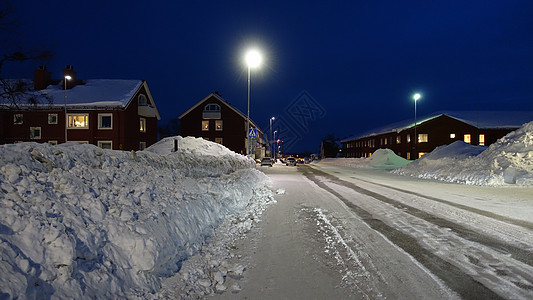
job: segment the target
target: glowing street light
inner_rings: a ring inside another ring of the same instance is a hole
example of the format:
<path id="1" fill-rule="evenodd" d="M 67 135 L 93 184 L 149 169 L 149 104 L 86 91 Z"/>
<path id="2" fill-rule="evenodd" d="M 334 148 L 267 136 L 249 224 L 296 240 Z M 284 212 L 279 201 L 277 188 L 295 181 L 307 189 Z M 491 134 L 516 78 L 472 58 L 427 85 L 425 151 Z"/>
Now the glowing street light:
<path id="1" fill-rule="evenodd" d="M 416 145 L 418 139 L 417 134 L 416 128 L 417 124 L 416 115 L 416 105 L 417 101 L 421 98 L 421 94 L 417 93 L 416 92 L 413 96 L 414 102 L 414 110 L 415 116 L 414 114 L 415 119 L 414 132 L 414 144 L 413 149 L 416 150 Z M 415 152 L 415 159 L 416 157 L 416 151 Z"/>
<path id="2" fill-rule="evenodd" d="M 68 75 L 65 75 L 64 78 L 64 106 L 65 124 L 65 144 L 67 141 L 67 129 L 68 125 L 67 114 L 67 81 L 72 79 L 72 77 Z"/>
<path id="3" fill-rule="evenodd" d="M 253 49 L 247 52 L 245 56 L 245 60 L 248 67 L 248 94 L 247 117 L 247 126 L 246 130 L 247 138 L 247 153 L 245 154 L 249 155 L 251 151 L 251 143 L 249 134 L 250 126 L 250 86 L 251 82 L 250 77 L 251 79 L 250 72 L 251 68 L 255 68 L 259 66 L 261 62 L 262 58 L 260 53 L 257 50 Z"/>

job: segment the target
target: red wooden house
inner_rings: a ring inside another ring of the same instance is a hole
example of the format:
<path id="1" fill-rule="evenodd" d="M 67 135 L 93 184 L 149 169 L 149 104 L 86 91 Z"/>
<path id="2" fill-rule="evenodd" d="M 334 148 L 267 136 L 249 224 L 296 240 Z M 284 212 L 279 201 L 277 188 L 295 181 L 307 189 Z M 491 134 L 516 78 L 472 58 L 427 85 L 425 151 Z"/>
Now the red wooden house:
<path id="1" fill-rule="evenodd" d="M 67 66 L 63 72 L 62 80 L 51 81 L 50 72 L 43 67 L 34 71 L 34 88 L 31 92 L 46 96 L 50 101 L 40 101 L 45 103 L 21 103 L 15 106 L 0 97 L 0 144 L 32 141 L 41 143 L 46 142 L 54 144 L 69 142 L 90 143 L 107 149 L 141 150 L 157 142 L 157 122 L 160 116 L 147 84 L 145 80 L 118 80 L 112 79 L 76 80 L 76 73 L 71 66 Z"/>

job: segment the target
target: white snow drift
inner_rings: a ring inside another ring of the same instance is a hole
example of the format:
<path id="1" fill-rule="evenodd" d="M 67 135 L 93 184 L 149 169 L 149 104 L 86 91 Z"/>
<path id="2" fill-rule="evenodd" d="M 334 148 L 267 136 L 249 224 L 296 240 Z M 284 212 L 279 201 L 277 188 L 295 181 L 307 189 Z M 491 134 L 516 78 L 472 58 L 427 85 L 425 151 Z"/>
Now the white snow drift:
<path id="1" fill-rule="evenodd" d="M 265 187 L 269 179 L 263 174 L 255 169 L 255 161 L 230 151 L 224 147 L 201 139 L 176 137 L 163 140 L 145 151 L 129 152 L 102 149 L 95 146 L 71 143 L 53 146 L 48 144 L 24 143 L 0 146 L 0 298 L 32 297 L 77 298 L 147 297 L 159 290 L 162 280 L 176 273 L 183 261 L 198 251 L 205 240 L 223 220 L 235 214 L 254 215 L 249 209 L 265 209 L 260 205 L 253 205 L 254 202 L 266 203 L 273 200 L 272 193 Z M 233 227 L 250 227 L 250 220 L 242 217 L 233 220 Z M 174 139 L 179 140 L 179 151 L 172 152 Z"/>

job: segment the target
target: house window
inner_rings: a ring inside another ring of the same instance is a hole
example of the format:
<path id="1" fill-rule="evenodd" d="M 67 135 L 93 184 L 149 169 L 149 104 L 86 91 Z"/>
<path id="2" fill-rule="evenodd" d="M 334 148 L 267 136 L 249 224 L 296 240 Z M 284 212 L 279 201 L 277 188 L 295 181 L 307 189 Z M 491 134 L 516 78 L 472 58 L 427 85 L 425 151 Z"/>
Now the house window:
<path id="1" fill-rule="evenodd" d="M 408 144 L 409 143 L 411 142 L 411 137 L 409 133 L 407 136 L 407 140 L 406 138 Z"/>
<path id="2" fill-rule="evenodd" d="M 98 141 L 98 147 L 105 149 L 112 149 L 112 141 Z"/>
<path id="3" fill-rule="evenodd" d="M 88 129 L 89 125 L 88 124 L 88 114 L 68 114 L 67 117 L 68 123 L 68 128 Z"/>
<path id="4" fill-rule="evenodd" d="M 140 132 L 146 132 L 146 119 L 144 118 L 140 118 Z"/>
<path id="5" fill-rule="evenodd" d="M 407 152 L 406 159 L 409 160 L 411 159 L 411 153 L 409 152 Z"/>
<path id="6" fill-rule="evenodd" d="M 148 102 L 146 96 L 144 94 L 140 94 L 138 97 L 138 106 L 147 106 L 148 104 Z"/>
<path id="7" fill-rule="evenodd" d="M 41 127 L 30 127 L 30 139 L 41 139 Z"/>
<path id="8" fill-rule="evenodd" d="M 146 142 L 139 142 L 139 150 L 143 150 L 146 149 Z"/>
<path id="9" fill-rule="evenodd" d="M 14 114 L 14 124 L 23 124 L 23 114 Z"/>
<path id="10" fill-rule="evenodd" d="M 467 143 L 471 143 L 471 135 L 469 134 L 464 134 L 464 142 Z"/>
<path id="11" fill-rule="evenodd" d="M 479 137 L 479 145 L 481 146 L 485 146 L 485 136 L 484 134 L 480 134 Z"/>
<path id="12" fill-rule="evenodd" d="M 56 114 L 48 114 L 48 124 L 58 124 L 58 115 Z"/>
<path id="13" fill-rule="evenodd" d="M 215 138 L 215 142 L 219 144 L 222 144 L 223 142 L 223 138 Z"/>
<path id="14" fill-rule="evenodd" d="M 221 109 L 219 105 L 214 103 L 210 104 L 209 104 L 204 107 L 204 111 L 215 112 L 219 112 Z"/>
<path id="15" fill-rule="evenodd" d="M 396 138 L 396 143 L 399 144 L 401 143 L 401 138 L 402 137 L 398 136 Z"/>
<path id="16" fill-rule="evenodd" d="M 58 143 L 58 141 L 56 140 L 50 140 L 47 142 L 51 145 L 57 145 Z"/>
<path id="17" fill-rule="evenodd" d="M 425 152 L 419 152 L 418 154 L 418 158 L 420 158 L 427 153 Z"/>
<path id="18" fill-rule="evenodd" d="M 202 131 L 209 131 L 209 121 L 202 121 Z"/>
<path id="19" fill-rule="evenodd" d="M 428 142 L 428 134 L 418 134 L 418 143 Z"/>
<path id="20" fill-rule="evenodd" d="M 455 133 L 450 133 L 450 138 L 453 139 L 456 137 Z"/>
<path id="21" fill-rule="evenodd" d="M 387 145 L 388 141 L 388 140 L 386 137 L 384 140 L 384 144 Z"/>
<path id="22" fill-rule="evenodd" d="M 210 103 L 212 104 L 207 104 L 204 108 L 202 115 L 203 119 L 221 119 L 221 108 L 218 104 L 214 103 Z"/>
<path id="23" fill-rule="evenodd" d="M 218 131 L 222 131 L 223 129 L 223 121 L 221 120 L 216 120 L 215 123 L 215 130 Z"/>
<path id="24" fill-rule="evenodd" d="M 112 114 L 110 113 L 106 113 L 102 114 L 98 114 L 98 129 L 112 129 Z"/>

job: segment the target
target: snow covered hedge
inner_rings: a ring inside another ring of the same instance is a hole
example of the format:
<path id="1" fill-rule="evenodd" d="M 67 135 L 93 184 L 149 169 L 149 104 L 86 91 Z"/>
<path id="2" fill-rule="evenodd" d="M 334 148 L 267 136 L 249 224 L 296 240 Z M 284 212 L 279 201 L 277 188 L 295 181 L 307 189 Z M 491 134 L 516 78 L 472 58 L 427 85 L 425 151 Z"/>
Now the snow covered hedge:
<path id="1" fill-rule="evenodd" d="M 48 144 L 24 143 L 0 146 L 0 298 L 31 298 L 52 296 L 58 298 L 103 298 L 141 296 L 158 291 L 162 279 L 175 273 L 183 260 L 198 252 L 204 241 L 226 216 L 237 213 L 257 199 L 258 191 L 264 198 L 268 177 L 255 169 L 255 162 L 220 145 L 199 139 L 175 137 L 166 139 L 144 151 L 128 152 L 102 149 L 92 145 L 81 145 L 72 143 L 53 146 Z M 179 152 L 171 152 L 175 138 L 179 141 Z"/>

